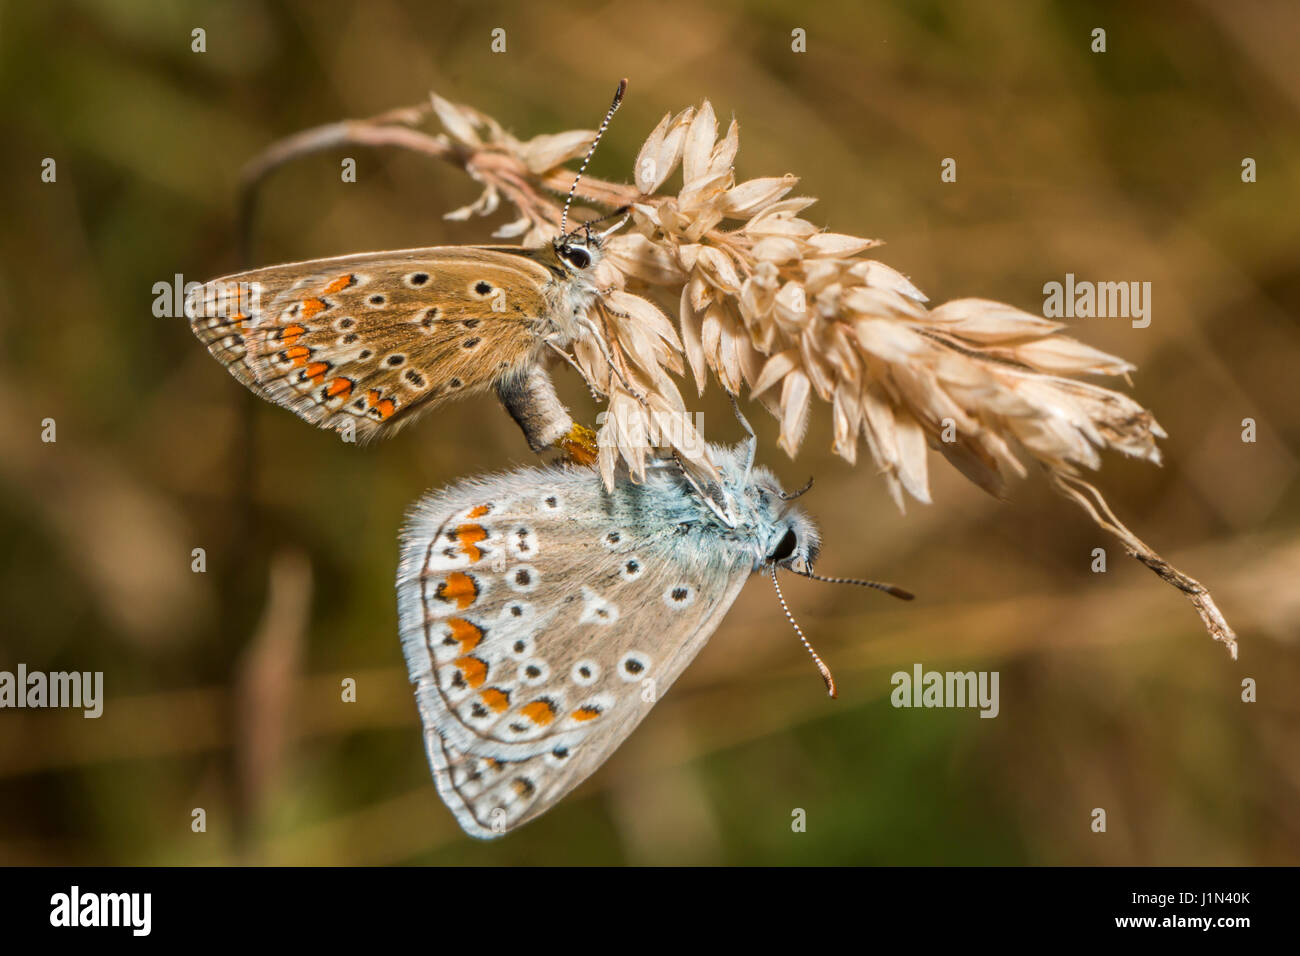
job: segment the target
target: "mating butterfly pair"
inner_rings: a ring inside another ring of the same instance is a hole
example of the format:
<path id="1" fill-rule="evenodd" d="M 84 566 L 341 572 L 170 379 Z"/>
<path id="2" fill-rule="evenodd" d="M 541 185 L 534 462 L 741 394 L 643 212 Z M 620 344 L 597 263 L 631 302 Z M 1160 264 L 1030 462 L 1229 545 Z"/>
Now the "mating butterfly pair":
<path id="1" fill-rule="evenodd" d="M 588 230 L 565 234 L 546 247 L 443 247 L 363 254 L 269 267 L 214 280 L 196 291 L 186 308 L 196 335 L 241 384 L 313 424 L 368 439 L 394 432 L 420 414 L 458 396 L 494 389 L 536 452 L 558 445 L 578 467 L 548 466 L 466 481 L 421 499 L 403 528 L 397 590 L 402 644 L 424 728 L 427 754 L 439 792 L 467 834 L 495 837 L 539 815 L 593 772 L 628 735 L 709 639 L 752 572 L 782 567 L 811 577 L 818 546 L 817 530 L 766 470 L 753 467 L 754 443 L 710 449 L 721 480 L 704 490 L 670 458 L 654 462 L 641 485 L 622 478 L 609 493 L 594 468 L 594 433 L 573 422 L 544 370 L 547 357 L 594 332 L 586 315 L 599 292 L 593 281 L 603 237 Z M 833 695 L 830 673 L 805 640 Z M 622 84 L 600 133 L 620 103 Z M 891 586 L 856 581 L 909 597 Z"/>

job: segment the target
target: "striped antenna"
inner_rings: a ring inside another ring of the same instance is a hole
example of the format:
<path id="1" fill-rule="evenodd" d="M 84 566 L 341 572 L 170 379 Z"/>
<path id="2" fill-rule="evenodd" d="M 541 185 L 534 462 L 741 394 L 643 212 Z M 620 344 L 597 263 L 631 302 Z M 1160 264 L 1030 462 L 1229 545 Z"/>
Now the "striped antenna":
<path id="1" fill-rule="evenodd" d="M 814 661 L 825 683 L 830 697 L 837 698 L 837 691 L 833 676 L 828 668 L 807 639 L 799 625 L 794 618 L 785 600 L 776 575 L 776 565 L 772 563 L 769 567 L 772 581 L 781 605 L 789 621 L 803 645 Z"/>
<path id="2" fill-rule="evenodd" d="M 888 583 L 857 579 L 820 576 L 810 571 L 795 571 L 791 572 L 811 579 L 829 583 L 836 583 L 851 584 L 880 590 L 902 600 L 910 601 L 914 599 L 914 595 L 908 591 Z"/>
<path id="3" fill-rule="evenodd" d="M 581 165 L 567 196 L 563 211 L 560 227 L 560 237 L 566 236 L 567 216 L 578 185 L 585 170 L 594 152 L 620 105 L 629 81 L 625 78 L 620 81 L 611 105 Z"/>

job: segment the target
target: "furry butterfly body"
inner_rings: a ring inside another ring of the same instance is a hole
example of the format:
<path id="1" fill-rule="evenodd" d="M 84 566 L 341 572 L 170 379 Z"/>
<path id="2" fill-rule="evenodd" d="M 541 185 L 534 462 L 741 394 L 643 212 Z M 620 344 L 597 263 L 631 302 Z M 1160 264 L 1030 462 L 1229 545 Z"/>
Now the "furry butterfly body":
<path id="1" fill-rule="evenodd" d="M 566 237 L 538 250 L 515 247 L 441 247 L 361 254 L 268 267 L 223 277 L 196 289 L 186 308 L 195 334 L 236 379 L 258 394 L 322 428 L 353 432 L 361 442 L 391 432 L 453 398 L 494 388 L 536 451 L 561 441 L 575 428 L 544 370 L 550 348 L 564 349 L 582 334 L 586 311 L 597 293 L 590 276 L 599 259 L 599 241 Z"/>
<path id="2" fill-rule="evenodd" d="M 594 771 L 634 729 L 712 635 L 751 573 L 778 565 L 808 571 L 819 547 L 816 529 L 805 515 L 787 502 L 770 472 L 751 467 L 753 444 L 711 448 L 730 507 L 725 515 L 704 499 L 672 462 L 651 470 L 641 485 L 622 478 L 608 494 L 594 468 L 530 468 L 464 482 L 426 496 L 413 508 L 402 534 L 397 589 L 402 644 L 424 728 L 427 755 L 440 794 L 467 833 L 484 838 L 497 836 L 543 813 Z"/>

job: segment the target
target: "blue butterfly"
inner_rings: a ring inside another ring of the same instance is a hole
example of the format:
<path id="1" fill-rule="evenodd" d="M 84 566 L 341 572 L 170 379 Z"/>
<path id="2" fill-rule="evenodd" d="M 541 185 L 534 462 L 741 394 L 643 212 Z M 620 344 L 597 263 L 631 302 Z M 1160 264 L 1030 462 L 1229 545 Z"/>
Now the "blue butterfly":
<path id="1" fill-rule="evenodd" d="M 427 752 L 438 791 L 468 835 L 496 837 L 542 814 L 597 769 L 642 720 L 706 643 L 752 574 L 779 568 L 827 581 L 811 571 L 819 549 L 818 529 L 767 469 L 754 466 L 753 434 L 745 444 L 709 448 L 721 480 L 705 490 L 672 459 L 656 462 L 640 484 L 622 477 L 608 493 L 596 469 L 570 466 L 532 467 L 465 481 L 427 495 L 412 509 L 402 533 L 397 589 L 402 645 L 424 728 Z M 787 614 L 834 696 L 833 679 L 786 609 Z M 912 596 L 890 585 L 855 581 L 907 598 Z"/>

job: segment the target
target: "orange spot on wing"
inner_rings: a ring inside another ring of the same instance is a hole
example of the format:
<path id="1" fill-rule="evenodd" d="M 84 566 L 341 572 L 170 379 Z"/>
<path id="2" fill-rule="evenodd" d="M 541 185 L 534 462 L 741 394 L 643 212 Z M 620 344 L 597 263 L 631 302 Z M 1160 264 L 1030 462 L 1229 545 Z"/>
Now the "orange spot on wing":
<path id="1" fill-rule="evenodd" d="M 297 341 L 306 331 L 304 327 L 294 324 L 284 328 L 281 333 L 281 340 L 287 346 L 293 346 Z"/>
<path id="2" fill-rule="evenodd" d="M 449 602 L 455 602 L 461 611 L 471 605 L 478 596 L 478 588 L 473 578 L 461 572 L 452 572 L 437 588 L 436 595 L 439 599 Z"/>
<path id="3" fill-rule="evenodd" d="M 454 664 L 461 672 L 466 682 L 470 687 L 475 688 L 483 684 L 487 675 L 487 663 L 473 656 L 465 656 L 456 660 Z"/>
<path id="4" fill-rule="evenodd" d="M 550 723 L 555 718 L 555 711 L 550 702 L 544 699 L 540 699 L 531 702 L 520 709 L 520 713 L 535 723 L 543 726 Z"/>
<path id="5" fill-rule="evenodd" d="M 377 389 L 369 389 L 367 395 L 367 406 L 372 408 L 379 404 L 381 392 Z"/>
<path id="6" fill-rule="evenodd" d="M 461 551 L 469 557 L 471 563 L 477 563 L 482 557 L 482 551 L 476 545 L 487 537 L 487 532 L 478 524 L 463 524 L 457 530 L 457 539 Z"/>
<path id="7" fill-rule="evenodd" d="M 324 375 L 330 368 L 329 364 L 324 362 L 316 362 L 307 366 L 305 370 L 307 377 L 315 380 L 317 384 L 323 384 Z"/>
<path id="8" fill-rule="evenodd" d="M 594 719 L 600 715 L 601 711 L 595 707 L 585 706 L 574 711 L 570 716 L 577 721 L 582 722 Z"/>
<path id="9" fill-rule="evenodd" d="M 486 706 L 495 712 L 500 713 L 507 709 L 509 702 L 509 693 L 496 688 L 490 688 L 480 694 L 480 698 Z"/>
<path id="10" fill-rule="evenodd" d="M 396 409 L 394 402 L 390 399 L 383 399 L 375 406 L 378 408 L 382 420 L 386 420 L 394 414 Z"/>
<path id="11" fill-rule="evenodd" d="M 294 366 L 301 366 L 306 364 L 306 359 L 310 354 L 310 350 L 304 346 L 294 346 L 285 350 L 286 357 L 292 360 Z"/>
<path id="12" fill-rule="evenodd" d="M 468 621 L 461 618 L 451 618 L 447 622 L 451 632 L 451 637 L 460 643 L 461 654 L 467 654 L 479 644 L 483 637 L 483 632 L 479 627 Z"/>
<path id="13" fill-rule="evenodd" d="M 304 300 L 301 304 L 301 312 L 302 316 L 305 320 L 309 320 L 329 306 L 322 300 L 317 298 Z"/>
<path id="14" fill-rule="evenodd" d="M 486 505 L 480 505 L 482 506 L 477 506 L 470 512 L 469 517 L 474 518 L 482 517 L 486 515 L 490 512 L 490 507 Z"/>
<path id="15" fill-rule="evenodd" d="M 351 392 L 354 383 L 350 380 L 344 377 L 337 377 L 330 382 L 327 388 L 327 397 L 332 398 L 341 395 L 345 397 Z"/>
<path id="16" fill-rule="evenodd" d="M 332 294 L 344 290 L 353 284 L 355 277 L 351 274 L 344 274 L 331 281 L 329 285 L 324 290 L 324 294 Z"/>

